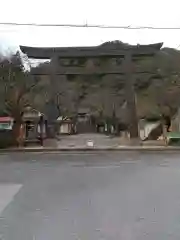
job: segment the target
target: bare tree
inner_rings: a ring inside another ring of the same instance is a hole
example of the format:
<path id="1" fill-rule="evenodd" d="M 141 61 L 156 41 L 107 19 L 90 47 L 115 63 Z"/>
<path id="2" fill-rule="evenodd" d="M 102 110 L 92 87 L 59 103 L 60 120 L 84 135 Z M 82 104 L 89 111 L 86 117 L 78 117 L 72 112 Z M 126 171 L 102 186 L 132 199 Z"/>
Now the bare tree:
<path id="1" fill-rule="evenodd" d="M 19 53 L 18 53 L 9 60 L 4 60 L 0 62 L 0 103 L 1 109 L 13 118 L 14 122 L 13 129 L 15 141 L 19 135 L 19 131 L 22 120 L 23 110 L 28 106 L 33 106 L 34 102 L 35 95 L 40 92 L 39 85 L 38 87 L 39 80 L 31 76 L 28 71 L 25 70 L 20 57 Z"/>

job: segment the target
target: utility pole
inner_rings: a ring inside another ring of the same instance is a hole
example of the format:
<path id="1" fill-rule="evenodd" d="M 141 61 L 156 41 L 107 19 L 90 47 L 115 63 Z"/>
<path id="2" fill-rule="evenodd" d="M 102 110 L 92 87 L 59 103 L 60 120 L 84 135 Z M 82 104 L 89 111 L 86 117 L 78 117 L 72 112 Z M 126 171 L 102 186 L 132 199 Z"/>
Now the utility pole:
<path id="1" fill-rule="evenodd" d="M 131 51 L 125 55 L 125 70 L 126 68 L 125 77 L 125 93 L 127 105 L 126 104 L 127 109 L 128 119 L 128 125 L 130 136 L 130 138 L 135 139 L 139 138 L 139 134 L 138 121 L 136 109 L 136 99 L 134 87 L 133 64 Z"/>

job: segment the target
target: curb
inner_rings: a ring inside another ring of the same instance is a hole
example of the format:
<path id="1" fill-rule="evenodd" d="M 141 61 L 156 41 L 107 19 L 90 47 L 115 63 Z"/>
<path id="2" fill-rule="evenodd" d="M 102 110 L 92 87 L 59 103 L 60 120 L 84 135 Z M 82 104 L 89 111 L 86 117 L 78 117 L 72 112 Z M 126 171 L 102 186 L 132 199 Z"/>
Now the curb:
<path id="1" fill-rule="evenodd" d="M 81 148 L 83 147 L 71 148 L 16 148 L 4 149 L 0 149 L 0 153 L 24 153 L 47 153 L 54 152 L 58 153 L 65 152 L 95 152 L 112 151 L 116 152 L 131 151 L 150 152 L 159 152 L 157 151 L 163 152 L 176 151 L 180 151 L 180 147 L 164 146 L 166 147 L 158 146 L 159 147 L 154 146 L 150 147 L 134 146 L 123 146 L 121 147 L 106 147 L 102 148 L 98 147 L 97 148 L 93 147 L 87 147 Z"/>

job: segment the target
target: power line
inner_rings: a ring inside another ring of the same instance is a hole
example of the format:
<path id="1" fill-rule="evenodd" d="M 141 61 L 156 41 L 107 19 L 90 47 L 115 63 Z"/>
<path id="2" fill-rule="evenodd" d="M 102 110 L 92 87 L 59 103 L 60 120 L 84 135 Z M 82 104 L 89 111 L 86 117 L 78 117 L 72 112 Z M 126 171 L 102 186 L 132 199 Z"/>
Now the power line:
<path id="1" fill-rule="evenodd" d="M 144 26 L 134 26 L 128 25 L 128 26 L 110 25 L 100 25 L 82 24 L 53 24 L 29 23 L 25 23 L 7 22 L 1 22 L 0 25 L 13 26 L 24 26 L 41 27 L 63 27 L 80 28 L 93 28 L 110 29 L 119 29 L 136 30 L 172 30 L 180 30 L 180 27 L 162 27 Z"/>

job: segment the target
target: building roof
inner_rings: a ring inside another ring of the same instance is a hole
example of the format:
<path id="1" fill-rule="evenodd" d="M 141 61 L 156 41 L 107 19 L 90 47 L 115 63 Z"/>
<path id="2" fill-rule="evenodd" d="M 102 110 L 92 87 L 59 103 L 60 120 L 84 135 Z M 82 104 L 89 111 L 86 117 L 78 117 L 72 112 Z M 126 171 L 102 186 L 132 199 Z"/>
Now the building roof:
<path id="1" fill-rule="evenodd" d="M 0 122 L 3 123 L 1 122 L 6 122 L 13 121 L 13 118 L 8 116 L 9 117 L 0 117 Z"/>
<path id="2" fill-rule="evenodd" d="M 162 47 L 163 43 L 155 43 L 157 44 L 141 45 L 128 45 L 118 44 L 120 45 L 114 44 L 106 44 L 98 46 L 78 47 L 53 47 L 55 48 L 49 47 L 36 47 L 24 46 L 20 46 L 21 51 L 28 55 L 28 57 L 32 58 L 43 59 L 47 59 L 51 58 L 54 54 L 62 58 L 75 57 L 90 57 L 111 56 L 123 56 L 128 52 L 126 51 L 130 51 L 135 55 L 140 56 L 138 55 L 143 55 L 147 56 L 152 55 Z"/>
<path id="3" fill-rule="evenodd" d="M 57 119 L 57 121 L 63 123 L 61 122 L 66 123 L 72 123 L 72 119 L 70 117 L 64 116 L 59 116 Z"/>

